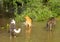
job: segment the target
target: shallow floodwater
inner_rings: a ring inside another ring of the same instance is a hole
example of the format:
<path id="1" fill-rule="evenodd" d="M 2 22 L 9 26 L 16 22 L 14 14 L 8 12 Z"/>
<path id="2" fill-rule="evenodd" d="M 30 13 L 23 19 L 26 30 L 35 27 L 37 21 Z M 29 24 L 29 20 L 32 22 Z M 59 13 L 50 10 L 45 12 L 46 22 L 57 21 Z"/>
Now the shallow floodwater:
<path id="1" fill-rule="evenodd" d="M 46 21 L 44 22 L 33 22 L 32 28 L 31 32 L 29 36 L 31 38 L 26 38 L 28 37 L 24 34 L 26 34 L 25 31 L 25 27 L 21 22 L 20 25 L 21 30 L 22 29 L 20 33 L 16 35 L 18 36 L 15 38 L 10 39 L 9 33 L 6 31 L 2 31 L 4 32 L 0 31 L 0 42 L 60 42 L 60 22 L 58 21 L 55 28 L 51 31 L 47 31 L 45 27 L 46 25 Z"/>

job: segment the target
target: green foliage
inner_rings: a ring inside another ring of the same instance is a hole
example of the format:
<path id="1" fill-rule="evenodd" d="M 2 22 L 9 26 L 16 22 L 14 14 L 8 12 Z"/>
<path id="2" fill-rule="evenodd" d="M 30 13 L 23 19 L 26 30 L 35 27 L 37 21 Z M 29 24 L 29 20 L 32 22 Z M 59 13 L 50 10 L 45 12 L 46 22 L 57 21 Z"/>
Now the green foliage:
<path id="1" fill-rule="evenodd" d="M 14 0 L 12 1 L 14 6 L 13 5 L 14 10 L 14 14 L 16 17 L 15 16 L 16 21 L 24 21 L 24 16 L 26 15 L 30 16 L 33 20 L 34 21 L 38 21 L 45 20 L 51 17 L 52 16 L 56 17 L 59 16 L 60 16 L 60 0 L 46 0 L 48 1 L 44 0 Z M 17 1 L 23 3 L 23 6 L 21 7 L 19 7 L 21 9 L 19 11 L 18 10 L 17 12 L 18 8 L 17 4 L 15 2 Z M 7 2 L 12 3 L 8 1 L 10 0 L 6 1 L 8 0 L 6 0 L 4 1 Z M 21 11 L 21 13 L 19 13 L 19 16 L 18 13 L 19 12 Z M 5 3 L 5 4 L 9 5 L 6 3 Z M 44 5 L 43 6 L 43 4 L 44 4 Z M 8 6 L 7 5 L 7 7 L 8 7 Z M 24 10 L 24 8 L 25 8 L 25 9 Z M 22 12 L 22 10 L 23 10 L 23 11 Z M 10 17 L 10 14 L 9 15 Z M 6 14 L 6 16 L 7 16 L 7 15 Z"/>
<path id="2" fill-rule="evenodd" d="M 60 9 L 60 0 L 50 0 L 48 6 L 52 12 L 56 13 L 57 16 L 60 16 L 60 11 L 59 13 Z"/>
<path id="3" fill-rule="evenodd" d="M 24 18 L 25 14 L 26 15 L 30 16 L 33 20 L 34 21 L 38 21 L 45 20 L 53 16 L 55 17 L 58 16 L 57 12 L 53 12 L 56 10 L 53 9 L 52 11 L 50 8 L 54 8 L 55 6 L 50 5 L 49 7 L 49 4 L 53 4 L 51 3 L 47 4 L 47 6 L 43 5 L 41 2 L 41 0 L 28 0 L 30 1 L 26 0 L 26 2 L 27 2 L 25 7 L 26 7 L 25 11 L 21 13 L 20 17 L 20 21 L 21 19 L 23 22 Z M 25 3 L 25 0 L 24 1 Z M 52 6 L 53 7 L 51 7 L 51 6 Z"/>

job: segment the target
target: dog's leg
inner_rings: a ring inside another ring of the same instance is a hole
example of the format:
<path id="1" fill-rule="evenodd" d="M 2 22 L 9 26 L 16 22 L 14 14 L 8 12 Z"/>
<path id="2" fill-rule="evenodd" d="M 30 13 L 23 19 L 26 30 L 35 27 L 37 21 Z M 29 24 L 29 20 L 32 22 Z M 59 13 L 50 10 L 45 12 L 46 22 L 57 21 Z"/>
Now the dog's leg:
<path id="1" fill-rule="evenodd" d="M 49 27 L 50 28 L 50 32 L 51 31 L 53 27 L 51 26 L 53 26 L 52 23 L 51 23 Z"/>

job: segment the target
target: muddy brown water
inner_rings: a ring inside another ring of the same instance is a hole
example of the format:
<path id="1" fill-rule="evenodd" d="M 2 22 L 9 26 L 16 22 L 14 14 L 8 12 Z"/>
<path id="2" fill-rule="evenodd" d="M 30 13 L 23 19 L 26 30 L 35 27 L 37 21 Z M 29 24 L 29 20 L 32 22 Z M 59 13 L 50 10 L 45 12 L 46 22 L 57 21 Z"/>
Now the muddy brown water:
<path id="1" fill-rule="evenodd" d="M 44 22 L 33 22 L 32 29 L 30 36 L 30 38 L 27 38 L 25 34 L 25 27 L 22 22 L 16 24 L 18 25 L 16 26 L 19 28 L 20 27 L 22 29 L 20 33 L 16 35 L 18 36 L 15 38 L 10 39 L 10 35 L 6 30 L 2 32 L 1 30 L 0 33 L 0 42 L 60 42 L 60 21 L 57 21 L 56 27 L 55 27 L 53 31 L 47 31 L 45 27 L 46 25 L 46 21 L 42 21 Z M 19 27 L 18 27 L 18 26 L 19 24 Z"/>

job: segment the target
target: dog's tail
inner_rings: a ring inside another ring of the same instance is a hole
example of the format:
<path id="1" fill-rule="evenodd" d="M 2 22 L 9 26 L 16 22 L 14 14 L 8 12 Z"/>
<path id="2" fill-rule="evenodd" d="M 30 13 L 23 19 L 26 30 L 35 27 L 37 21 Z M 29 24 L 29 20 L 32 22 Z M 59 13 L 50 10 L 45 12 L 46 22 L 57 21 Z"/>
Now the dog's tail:
<path id="1" fill-rule="evenodd" d="M 15 34 L 16 33 L 20 33 L 21 32 L 21 28 L 17 29 L 18 30 L 14 29 Z"/>

